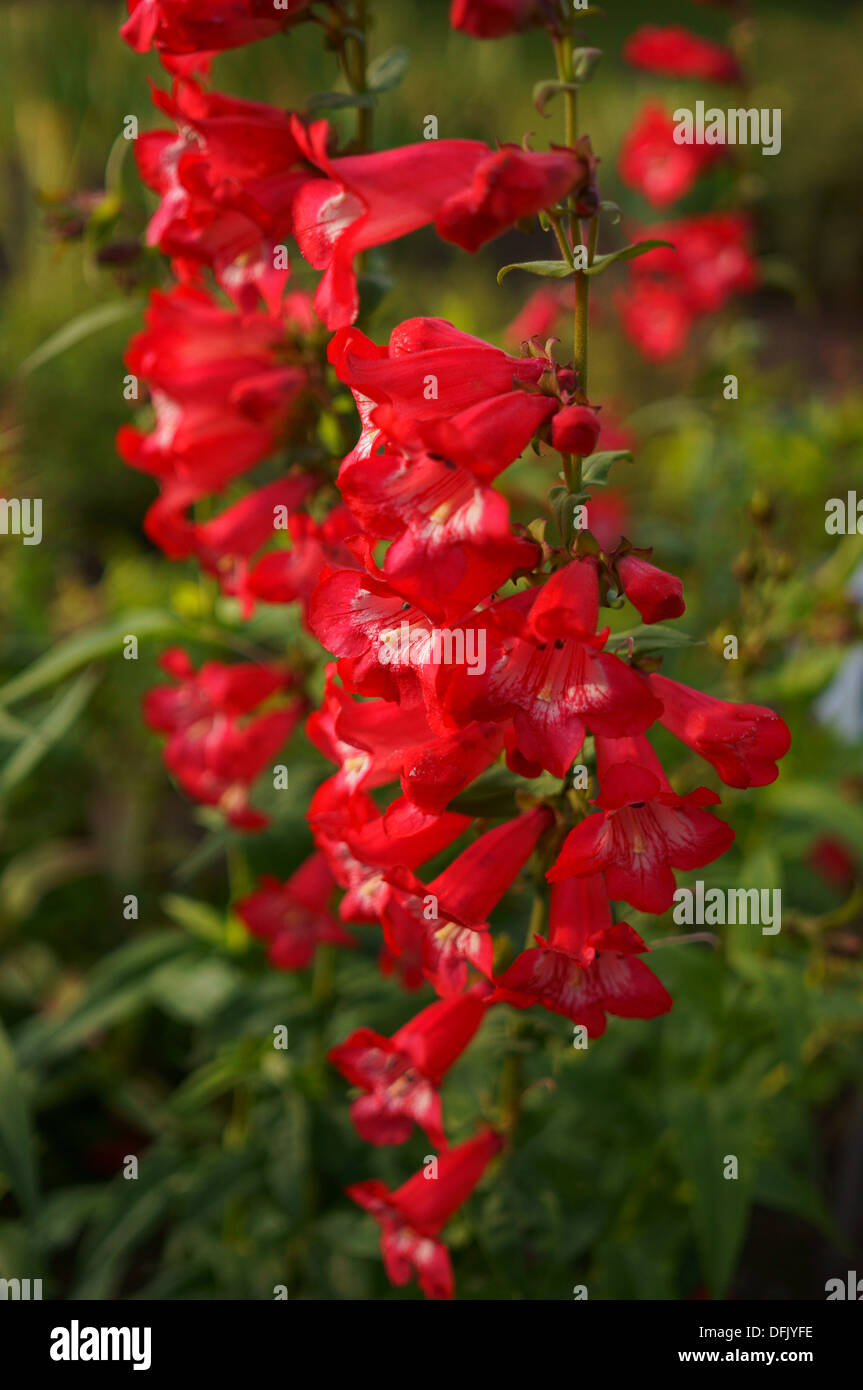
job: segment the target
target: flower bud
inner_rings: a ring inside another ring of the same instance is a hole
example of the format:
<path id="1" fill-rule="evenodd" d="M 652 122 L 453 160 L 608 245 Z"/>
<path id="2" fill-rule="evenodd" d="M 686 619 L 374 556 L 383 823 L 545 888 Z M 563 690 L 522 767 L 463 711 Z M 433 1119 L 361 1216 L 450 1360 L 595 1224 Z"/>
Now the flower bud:
<path id="1" fill-rule="evenodd" d="M 583 457 L 590 455 L 596 446 L 600 431 L 599 421 L 594 410 L 586 406 L 572 405 L 562 409 L 552 420 L 552 443 L 559 452 L 566 454 L 573 454 Z"/>

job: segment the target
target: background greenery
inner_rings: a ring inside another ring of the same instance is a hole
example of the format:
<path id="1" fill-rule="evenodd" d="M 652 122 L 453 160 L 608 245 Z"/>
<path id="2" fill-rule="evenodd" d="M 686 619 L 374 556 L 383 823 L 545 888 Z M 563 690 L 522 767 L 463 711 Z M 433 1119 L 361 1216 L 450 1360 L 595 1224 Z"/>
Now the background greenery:
<path id="1" fill-rule="evenodd" d="M 270 795 L 271 831 L 242 840 L 175 791 L 137 711 L 167 641 L 186 640 L 196 656 L 229 658 L 242 635 L 278 652 L 297 631 L 285 610 L 261 610 L 249 628 L 187 568 L 170 564 L 146 544 L 140 526 L 152 486 L 117 460 L 112 437 L 129 412 L 122 398 L 122 346 L 140 320 L 144 289 L 95 262 L 93 241 L 58 241 L 45 216 L 79 191 L 111 187 L 123 196 L 123 236 L 139 236 L 149 205 L 117 140 L 127 113 L 151 123 L 147 79 L 164 75 L 117 40 L 121 4 L 28 1 L 0 6 L 6 80 L 0 92 L 0 270 L 3 313 L 0 490 L 44 499 L 45 541 L 38 548 L 0 537 L 0 1017 L 0 1277 L 43 1277 L 47 1297 L 270 1298 L 279 1283 L 294 1297 L 399 1299 L 380 1269 L 375 1225 L 341 1196 L 345 1183 L 376 1174 L 397 1185 L 422 1159 L 427 1141 L 372 1153 L 351 1130 L 345 1085 L 324 1063 L 324 1050 L 361 1023 L 389 1032 L 419 1007 L 377 976 L 373 932 L 337 969 L 334 1000 L 315 998 L 310 978 L 275 973 L 227 910 L 263 870 L 285 877 L 310 849 L 303 808 L 325 767 L 299 738 L 291 748 L 291 801 Z M 460 1297 L 568 1299 L 579 1282 L 596 1298 L 822 1298 L 825 1278 L 861 1266 L 863 900 L 849 883 L 832 888 L 807 861 L 824 834 L 863 857 L 862 753 L 813 721 L 812 706 L 862 628 L 846 584 L 863 557 L 863 539 L 826 537 L 822 508 L 858 481 L 863 407 L 854 373 L 862 287 L 859 67 L 863 10 L 855 3 L 760 3 L 751 39 L 752 104 L 782 107 L 782 155 L 748 161 L 742 189 L 756 216 L 766 284 L 743 305 L 702 326 L 681 362 L 645 367 L 605 312 L 592 337 L 593 398 L 609 399 L 640 439 L 636 462 L 613 477 L 631 516 L 631 536 L 686 580 L 686 630 L 702 641 L 664 669 L 714 692 L 775 704 L 793 727 L 794 745 L 774 788 L 722 795 L 738 841 L 708 882 L 783 888 L 784 929 L 778 938 L 727 927 L 720 947 L 668 947 L 653 959 L 676 1004 L 659 1022 L 615 1022 L 587 1055 L 572 1050 L 563 1019 L 526 1014 L 527 1095 L 517 1151 L 450 1227 Z M 442 136 L 560 138 L 560 111 L 544 122 L 529 101 L 533 82 L 552 73 L 543 36 L 480 45 L 448 31 L 444 1 L 377 0 L 373 53 L 401 43 L 412 51 L 407 79 L 379 104 L 376 139 L 381 146 L 419 139 L 424 115 L 437 114 Z M 514 274 L 498 289 L 496 267 L 535 253 L 517 232 L 470 258 L 420 232 L 387 254 L 393 285 L 371 325 L 380 340 L 400 318 L 430 312 L 496 340 L 536 284 Z M 600 26 L 606 56 L 581 109 L 602 161 L 602 191 L 640 221 L 649 210 L 618 183 L 614 154 L 644 95 L 682 90 L 623 68 L 619 48 L 645 7 L 614 0 Z M 315 29 L 220 58 L 214 80 L 221 89 L 294 107 L 338 80 Z M 495 1110 L 507 1012 L 496 1012 L 445 1088 L 447 1123 L 457 1138 Z M 651 18 L 722 36 L 724 13 L 681 1 L 652 8 Z M 534 458 L 511 473 L 521 519 L 535 516 L 549 480 Z M 731 192 L 721 180 L 699 186 L 685 210 L 719 205 Z M 524 900 L 513 894 L 497 918 L 523 937 Z M 675 778 L 711 782 L 675 749 Z M 739 1155 L 741 1180 L 723 1182 L 718 1155 Z M 721 659 L 721 635 L 740 634 L 741 662 Z M 724 372 L 740 375 L 740 401 L 722 401 Z M 140 660 L 121 659 L 124 633 L 140 636 Z M 273 1051 L 272 1027 L 289 1026 L 288 1053 Z M 122 1179 L 126 1154 L 139 1155 L 139 1180 Z M 623 271 L 596 282 L 607 305 Z M 123 897 L 135 893 L 141 919 L 124 920 Z M 653 938 L 675 928 L 656 920 L 641 924 Z"/>

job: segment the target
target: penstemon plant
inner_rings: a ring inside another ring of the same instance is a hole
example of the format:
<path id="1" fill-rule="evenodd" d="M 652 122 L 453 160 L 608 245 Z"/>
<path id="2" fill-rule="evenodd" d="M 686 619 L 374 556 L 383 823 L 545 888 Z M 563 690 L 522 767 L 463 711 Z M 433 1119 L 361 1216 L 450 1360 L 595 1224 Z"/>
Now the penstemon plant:
<path id="1" fill-rule="evenodd" d="M 416 1278 L 428 1298 L 452 1298 L 455 1278 L 441 1232 L 487 1171 L 520 1143 L 527 1009 L 546 1009 L 586 1048 L 617 1018 L 655 1019 L 673 1000 L 646 960 L 651 948 L 617 905 L 660 916 L 675 902 L 675 871 L 704 867 L 734 840 L 714 789 L 670 780 L 648 735 L 660 725 L 734 789 L 770 784 L 791 737 L 773 710 L 716 698 L 661 674 L 662 654 L 690 639 L 667 624 L 684 614 L 682 581 L 654 564 L 651 551 L 593 525 L 594 496 L 629 450 L 604 446 L 602 405 L 589 391 L 589 315 L 593 282 L 622 262 L 666 266 L 675 253 L 665 234 L 605 249 L 616 209 L 603 201 L 579 98 L 602 54 L 583 40 L 595 13 L 562 0 L 453 0 L 453 29 L 479 40 L 545 28 L 557 69 L 534 93 L 540 109 L 559 104 L 564 128 L 548 150 L 436 137 L 381 152 L 371 149 L 373 101 L 393 75 L 366 54 L 373 4 L 131 0 L 123 37 L 141 52 L 154 46 L 175 83 L 154 99 L 173 124 L 136 140 L 138 170 L 160 199 L 147 236 L 170 260 L 175 284 L 152 294 L 145 328 L 130 344 L 126 365 L 149 388 L 153 425 L 120 431 L 122 458 L 156 478 L 160 493 L 145 519 L 147 534 L 173 559 L 194 559 L 247 617 L 259 605 L 296 604 L 303 620 L 284 651 L 195 667 L 186 651 L 171 649 L 161 662 L 175 683 L 152 690 L 145 705 L 149 725 L 169 736 L 164 758 L 185 793 L 248 833 L 268 823 L 249 794 L 305 714 L 308 739 L 337 769 L 312 793 L 307 816 L 316 850 L 285 883 L 269 876 L 236 900 L 235 912 L 281 970 L 313 969 L 314 1002 L 325 1011 L 337 986 L 336 953 L 357 948 L 366 927 L 394 991 L 430 985 L 437 997 L 388 1037 L 360 1026 L 329 1051 L 329 1061 L 359 1093 L 350 1116 L 370 1146 L 402 1145 L 419 1127 L 435 1152 L 398 1186 L 358 1178 L 347 1195 L 379 1221 L 385 1270 L 396 1286 Z M 468 253 L 537 217 L 557 254 L 500 268 L 552 280 L 572 306 L 571 348 L 530 335 L 517 357 L 439 318 L 408 318 L 381 344 L 356 325 L 375 286 L 366 254 L 425 225 Z M 348 92 L 323 94 L 302 114 L 222 95 L 204 82 L 215 54 L 315 21 L 341 62 Z M 510 1020 L 498 1086 L 466 1139 L 450 1147 L 440 1086 L 493 1010 Z M 530 448 L 549 482 L 546 515 L 515 525 L 497 481 Z M 522 887 L 522 942 L 489 924 L 495 908 L 513 887 Z M 240 496 L 237 483 L 280 449 L 290 466 Z M 355 108 L 357 132 L 344 149 L 319 110 Z M 290 284 L 293 246 L 320 277 L 313 295 Z M 640 622 L 615 634 L 600 616 L 630 604 Z M 626 168 L 642 178 L 641 137 L 626 152 Z M 313 638 L 332 656 L 321 691 Z M 645 271 L 640 294 L 660 293 Z"/>

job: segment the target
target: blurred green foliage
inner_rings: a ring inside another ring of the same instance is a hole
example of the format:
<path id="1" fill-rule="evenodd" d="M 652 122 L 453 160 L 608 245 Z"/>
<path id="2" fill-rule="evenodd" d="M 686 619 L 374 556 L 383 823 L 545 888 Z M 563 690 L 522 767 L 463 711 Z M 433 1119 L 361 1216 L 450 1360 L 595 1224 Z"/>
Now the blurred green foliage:
<path id="1" fill-rule="evenodd" d="M 140 320 L 144 292 L 95 267 L 90 244 L 52 239 L 45 227 L 45 203 L 104 188 L 108 161 L 132 236 L 141 233 L 149 204 L 117 139 L 127 113 L 150 125 L 147 76 L 164 81 L 154 60 L 137 58 L 117 40 L 121 4 L 27 2 L 0 6 L 7 79 L 1 93 L 0 257 L 3 319 L 0 489 L 45 500 L 45 543 L 32 549 L 0 537 L 0 1013 L 0 1276 L 44 1277 L 49 1297 L 268 1298 L 284 1283 L 293 1298 L 400 1298 L 381 1272 L 374 1224 L 341 1196 L 346 1183 L 375 1174 L 395 1186 L 422 1161 L 428 1141 L 371 1152 L 350 1126 L 346 1088 L 325 1062 L 325 1050 L 360 1024 L 391 1032 L 419 1006 L 378 976 L 374 932 L 325 979 L 276 973 L 239 929 L 228 905 L 264 871 L 286 877 L 311 847 L 303 809 L 326 767 L 299 737 L 290 749 L 291 797 L 262 797 L 274 820 L 267 833 L 245 840 L 181 800 L 137 714 L 163 645 L 182 640 L 197 658 L 281 649 L 298 631 L 285 610 L 261 610 L 248 625 L 189 570 L 153 553 L 140 533 L 151 485 L 116 459 L 112 436 L 128 414 L 122 398 L 122 345 Z M 652 961 L 676 1001 L 670 1016 L 650 1023 L 615 1020 L 587 1054 L 574 1049 L 566 1021 L 531 1011 L 513 1040 L 505 1009 L 495 1012 L 445 1085 L 445 1114 L 454 1139 L 495 1114 L 502 1056 L 520 1048 L 526 1089 L 518 1147 L 449 1228 L 461 1298 L 567 1298 L 584 1282 L 592 1298 L 823 1297 L 824 1278 L 854 1264 L 861 1214 L 847 1177 L 860 1162 L 863 907 L 857 889 L 831 887 L 807 862 L 815 841 L 829 835 L 863 863 L 862 753 L 813 721 L 812 706 L 862 628 L 846 585 L 863 558 L 863 539 L 825 536 L 823 504 L 859 481 L 863 403 L 852 374 L 861 299 L 860 168 L 848 158 L 863 136 L 857 57 L 863 38 L 859 4 L 760 3 L 751 46 L 752 103 L 783 108 L 783 156 L 749 163 L 745 187 L 756 213 L 768 284 L 747 308 L 706 323 L 682 363 L 644 366 L 605 312 L 593 333 L 594 398 L 611 400 L 640 440 L 635 464 L 615 464 L 610 484 L 625 495 L 633 539 L 685 578 L 688 605 L 683 627 L 702 644 L 668 657 L 664 670 L 718 694 L 775 704 L 795 734 L 779 783 L 760 792 L 722 792 L 737 844 L 705 877 L 713 884 L 783 888 L 785 926 L 777 938 L 750 927 L 723 928 L 719 945 L 667 946 Z M 383 98 L 375 118 L 380 146 L 419 139 L 425 114 L 438 115 L 441 135 L 557 138 L 559 112 L 546 123 L 530 105 L 531 85 L 551 72 L 543 37 L 481 45 L 448 32 L 444 4 L 378 0 L 374 53 L 402 43 L 412 51 L 407 80 Z M 370 328 L 380 341 L 402 317 L 433 312 L 496 340 L 534 286 L 518 274 L 495 286 L 499 265 L 543 253 L 544 239 L 512 233 L 470 259 L 421 232 L 387 254 L 393 284 Z M 644 11 L 631 0 L 602 21 L 603 64 L 582 108 L 602 164 L 602 192 L 644 222 L 648 210 L 619 185 L 613 155 L 643 96 L 661 85 L 620 65 L 620 44 Z M 337 80 L 313 28 L 220 58 L 214 79 L 225 90 L 296 107 Z M 547 462 L 528 456 L 507 475 L 521 521 L 538 515 L 549 481 Z M 678 2 L 660 16 L 721 36 L 722 12 Z M 682 788 L 715 781 L 670 740 L 661 745 Z M 494 923 L 524 939 L 524 898 L 512 893 Z M 689 211 L 729 195 L 720 184 L 693 194 Z M 654 941 L 678 929 L 628 914 Z M 741 661 L 723 661 L 722 636 L 740 635 Z M 741 1181 L 722 1181 L 721 1158 L 738 1155 Z M 123 634 L 140 637 L 140 660 L 122 660 Z M 740 401 L 723 401 L 722 377 L 739 375 Z M 139 896 L 140 921 L 123 918 L 126 895 Z M 275 1026 L 289 1027 L 289 1050 L 272 1048 Z M 138 1181 L 122 1177 L 128 1154 L 140 1157 Z M 608 304 L 615 269 L 595 296 Z M 679 89 L 660 87 L 672 109 Z"/>

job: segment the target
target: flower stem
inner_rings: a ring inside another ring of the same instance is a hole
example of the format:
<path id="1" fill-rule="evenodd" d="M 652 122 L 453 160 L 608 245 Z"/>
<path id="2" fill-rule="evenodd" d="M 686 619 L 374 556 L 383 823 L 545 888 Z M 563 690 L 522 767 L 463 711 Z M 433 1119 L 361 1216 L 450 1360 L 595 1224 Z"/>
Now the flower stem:
<path id="1" fill-rule="evenodd" d="M 366 75 L 367 63 L 368 0 L 356 0 L 355 25 L 357 35 L 354 40 L 352 69 L 348 76 L 352 91 L 358 94 L 366 94 L 368 90 Z M 357 132 L 356 143 L 360 152 L 369 152 L 372 144 L 373 108 L 369 106 L 359 106 L 357 110 Z"/>

